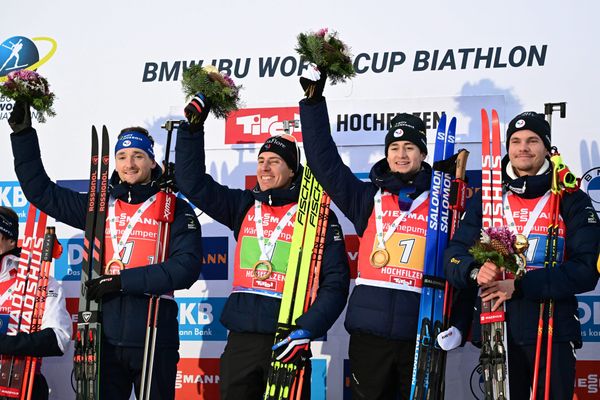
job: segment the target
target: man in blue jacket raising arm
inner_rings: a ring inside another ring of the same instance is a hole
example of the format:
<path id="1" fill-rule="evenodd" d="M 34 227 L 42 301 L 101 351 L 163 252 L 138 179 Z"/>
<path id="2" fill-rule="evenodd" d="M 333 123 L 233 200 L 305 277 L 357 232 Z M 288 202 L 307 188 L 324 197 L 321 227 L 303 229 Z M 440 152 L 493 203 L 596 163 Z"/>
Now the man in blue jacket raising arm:
<path id="1" fill-rule="evenodd" d="M 177 198 L 174 221 L 171 226 L 166 262 L 155 263 L 154 258 L 158 223 L 155 219 L 157 203 L 154 201 L 162 171 L 154 160 L 153 141 L 145 129 L 133 126 L 122 131 L 115 147 L 115 170 L 109 182 L 109 200 L 105 242 L 104 264 L 123 264 L 122 268 L 105 270 L 106 275 L 87 282 L 89 296 L 95 300 L 102 300 L 102 340 L 100 366 L 100 399 L 129 399 L 133 384 L 138 394 L 141 376 L 145 330 L 150 295 L 163 297 L 158 318 L 157 350 L 155 355 L 151 394 L 151 399 L 173 399 L 175 394 L 176 365 L 179 359 L 178 310 L 172 291 L 191 287 L 198 278 L 201 266 L 201 230 L 194 212 L 185 201 Z M 17 102 L 9 122 L 13 131 L 11 137 L 16 173 L 27 199 L 39 209 L 57 220 L 79 229 L 84 230 L 88 195 L 75 192 L 56 185 L 47 175 L 41 160 L 37 133 L 31 126 L 29 105 Z M 121 239 L 127 242 L 119 250 Z M 134 217 L 141 211 L 140 218 Z"/>
<path id="2" fill-rule="evenodd" d="M 265 391 L 288 259 L 303 169 L 295 139 L 289 135 L 274 136 L 266 140 L 259 152 L 256 174 L 259 183 L 251 190 L 232 189 L 218 183 L 205 171 L 204 122 L 211 106 L 203 94 L 198 94 L 186 108 L 186 117 L 195 123 L 180 127 L 177 137 L 176 152 L 177 165 L 176 178 L 181 192 L 193 203 L 210 217 L 232 230 L 237 241 L 235 257 L 233 290 L 226 303 L 220 321 L 230 331 L 224 352 L 221 357 L 220 376 L 221 398 L 225 400 L 238 399 L 262 399 Z M 343 310 L 347 298 L 349 282 L 349 267 L 341 229 L 334 214 L 330 213 L 327 229 L 318 290 L 315 302 L 295 323 L 300 329 L 290 334 L 303 342 L 323 336 L 333 324 Z M 273 271 L 265 278 L 255 276 L 254 266 L 258 263 L 268 263 Z M 303 389 L 303 398 L 309 396 L 309 390 Z"/>
<path id="3" fill-rule="evenodd" d="M 414 357 L 424 262 L 431 168 L 425 161 L 427 154 L 426 129 L 422 119 L 410 114 L 399 114 L 391 122 L 391 127 L 385 138 L 385 157 L 372 166 L 368 182 L 360 181 L 343 162 L 332 139 L 326 101 L 322 95 L 326 76 L 314 68 L 308 70 L 310 78 L 300 78 L 304 89 L 312 83 L 316 88 L 309 97 L 299 102 L 305 153 L 314 175 L 338 207 L 353 224 L 360 241 L 358 256 L 358 275 L 355 287 L 350 297 L 344 326 L 350 334 L 349 355 L 353 398 L 374 400 L 378 399 L 409 398 Z"/>
<path id="4" fill-rule="evenodd" d="M 575 379 L 575 349 L 582 347 L 581 329 L 578 317 L 578 303 L 575 295 L 593 290 L 599 280 L 595 266 L 600 230 L 600 224 L 588 196 L 581 190 L 562 194 L 557 246 L 558 264 L 552 268 L 543 268 L 548 228 L 551 212 L 548 200 L 553 170 L 548 158 L 551 147 L 550 127 L 541 113 L 525 112 L 512 119 L 507 130 L 507 153 L 502 162 L 502 179 L 505 192 L 503 199 L 505 226 L 514 226 L 517 232 L 525 235 L 529 242 L 527 272 L 521 279 L 495 280 L 500 269 L 491 261 L 478 265 L 468 250 L 479 240 L 482 224 L 481 191 L 474 197 L 445 253 L 445 270 L 448 281 L 457 288 L 470 288 L 481 287 L 481 301 L 492 301 L 494 311 L 501 303 L 506 302 L 506 310 L 510 396 L 514 399 L 529 399 L 532 383 L 540 302 L 554 299 L 554 321 L 550 392 L 551 399 L 572 399 Z M 544 398 L 545 344 L 543 342 L 539 376 L 538 398 Z M 480 329 L 473 328 L 474 341 L 479 340 Z M 482 307 L 479 301 L 478 312 Z"/>

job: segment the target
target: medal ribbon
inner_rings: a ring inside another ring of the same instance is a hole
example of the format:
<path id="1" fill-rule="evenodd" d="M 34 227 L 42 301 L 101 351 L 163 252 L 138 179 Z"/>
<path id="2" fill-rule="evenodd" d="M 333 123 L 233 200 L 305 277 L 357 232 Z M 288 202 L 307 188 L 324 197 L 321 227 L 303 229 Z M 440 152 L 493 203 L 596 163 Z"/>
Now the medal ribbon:
<path id="1" fill-rule="evenodd" d="M 117 233 L 115 211 L 115 207 L 116 199 L 111 197 L 109 201 L 108 209 L 109 217 L 109 221 L 110 235 L 113 248 L 113 260 L 121 260 L 120 254 L 136 224 L 140 219 L 142 214 L 153 204 L 156 199 L 156 195 L 153 195 L 144 202 L 138 209 L 131 218 L 121 237 L 121 240 L 117 241 Z"/>
<path id="2" fill-rule="evenodd" d="M 384 237 L 383 228 L 383 221 L 382 198 L 382 191 L 378 190 L 374 198 L 375 204 L 376 237 L 378 244 L 378 249 L 385 249 L 385 243 L 390 238 L 397 228 L 403 221 L 407 215 L 411 213 L 425 201 L 430 191 L 425 191 L 413 201 L 408 211 L 401 212 L 399 216 L 394 220 L 387 231 Z"/>
<path id="3" fill-rule="evenodd" d="M 550 197 L 550 191 L 548 191 L 538 202 L 530 214 L 521 234 L 528 238 L 530 232 Z M 510 193 L 505 194 L 503 199 L 504 215 L 507 221 L 509 230 L 516 235 L 518 234 L 512 211 L 508 200 L 508 196 L 513 194 L 509 192 Z"/>
<path id="4" fill-rule="evenodd" d="M 261 253 L 260 260 L 263 261 L 270 261 L 274 251 L 275 245 L 284 228 L 296 212 L 298 205 L 296 204 L 289 209 L 273 231 L 271 236 L 266 243 L 265 241 L 262 217 L 262 202 L 255 200 L 255 224 L 257 237 Z"/>

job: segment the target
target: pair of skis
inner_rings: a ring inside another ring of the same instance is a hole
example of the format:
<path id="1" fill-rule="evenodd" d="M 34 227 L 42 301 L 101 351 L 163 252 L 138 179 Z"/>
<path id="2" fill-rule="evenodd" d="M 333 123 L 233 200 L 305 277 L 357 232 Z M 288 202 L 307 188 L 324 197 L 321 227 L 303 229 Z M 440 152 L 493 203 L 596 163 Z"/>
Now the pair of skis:
<path id="1" fill-rule="evenodd" d="M 509 385 L 508 379 L 507 336 L 504 307 L 504 302 L 497 311 L 492 312 L 492 301 L 482 302 L 480 319 L 482 334 L 482 345 L 480 357 L 484 382 L 484 395 L 486 400 L 502 400 L 510 398 L 508 389 Z M 482 127 L 482 229 L 493 227 L 500 227 L 504 225 L 503 214 L 503 201 L 501 159 L 501 140 L 499 119 L 496 110 L 492 110 L 491 136 L 489 118 L 486 110 L 481 109 Z"/>
<path id="2" fill-rule="evenodd" d="M 105 226 L 108 198 L 109 139 L 108 131 L 104 125 L 102 129 L 102 143 L 101 154 L 98 153 L 99 145 L 97 129 L 93 125 L 92 130 L 92 143 L 89 186 L 84 239 L 84 248 L 81 275 L 81 287 L 77 325 L 77 329 L 74 347 L 74 369 L 76 396 L 76 400 L 92 400 L 99 399 L 99 392 L 101 328 L 101 306 L 99 302 L 87 300 L 85 282 L 102 276 L 105 230 Z"/>
<path id="3" fill-rule="evenodd" d="M 449 158 L 454 154 L 454 148 L 456 124 L 456 118 L 452 118 L 446 131 L 446 115 L 442 114 L 436 135 L 434 157 L 434 163 L 430 191 L 428 222 L 426 237 L 425 258 L 423 276 L 423 286 L 420 301 L 419 316 L 414 360 L 412 376 L 410 398 L 416 400 L 441 398 L 443 391 L 445 352 L 437 345 L 436 336 L 444 330 L 444 317 L 446 284 L 443 269 L 443 253 L 448 241 L 450 222 L 450 194 L 452 183 L 452 178 L 450 174 L 439 167 L 440 162 Z"/>
<path id="4" fill-rule="evenodd" d="M 34 206 L 30 204 L 25 229 L 25 233 L 15 282 L 13 286 L 14 290 L 11 296 L 11 305 L 8 328 L 8 335 L 16 335 L 20 333 L 33 333 L 41 330 L 42 321 L 47 294 L 50 267 L 53 258 L 58 258 L 62 252 L 62 248 L 56 239 L 54 227 L 46 227 L 47 215 L 41 212 L 36 227 L 35 223 L 37 211 Z M 25 356 L 4 356 L 0 357 L 0 399 L 31 399 L 36 370 L 41 362 L 37 357 Z"/>
<path id="5" fill-rule="evenodd" d="M 293 330 L 298 329 L 294 322 L 314 303 L 318 286 L 319 276 L 325 241 L 330 199 L 316 180 L 309 168 L 305 165 L 300 192 L 300 197 L 299 206 L 296 215 L 284 288 L 280 309 L 275 339 L 276 343 L 286 338 Z M 309 348 L 309 344 L 305 344 L 304 354 L 292 361 L 287 363 L 277 360 L 273 353 L 264 400 L 298 399 L 302 397 L 303 381 L 311 377 L 304 377 L 304 367 L 309 360 L 305 358 Z"/>

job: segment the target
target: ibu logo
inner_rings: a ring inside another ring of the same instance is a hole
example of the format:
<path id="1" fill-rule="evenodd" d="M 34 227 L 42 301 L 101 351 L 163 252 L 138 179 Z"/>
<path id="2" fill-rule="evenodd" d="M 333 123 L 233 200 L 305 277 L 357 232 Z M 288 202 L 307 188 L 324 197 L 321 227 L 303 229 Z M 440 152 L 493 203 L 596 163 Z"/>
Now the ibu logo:
<path id="1" fill-rule="evenodd" d="M 180 340 L 185 341 L 217 341 L 226 340 L 227 334 L 227 330 L 219 322 L 227 298 L 175 298 L 179 308 L 178 316 Z"/>
<path id="2" fill-rule="evenodd" d="M 36 70 L 50 59 L 56 50 L 56 40 L 46 37 L 41 37 L 29 38 L 22 36 L 14 36 L 4 40 L 0 45 L 0 82 L 6 79 L 6 75 L 11 72 L 25 69 Z"/>

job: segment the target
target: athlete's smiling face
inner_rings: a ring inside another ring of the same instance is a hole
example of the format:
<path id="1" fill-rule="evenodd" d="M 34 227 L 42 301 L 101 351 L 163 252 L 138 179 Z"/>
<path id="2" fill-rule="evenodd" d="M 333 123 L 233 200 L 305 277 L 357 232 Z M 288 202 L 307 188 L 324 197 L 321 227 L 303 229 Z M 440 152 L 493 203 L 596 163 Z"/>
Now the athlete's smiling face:
<path id="1" fill-rule="evenodd" d="M 263 151 L 258 158 L 257 169 L 257 179 L 261 192 L 270 189 L 284 189 L 290 186 L 294 176 L 294 172 L 289 167 L 282 157 L 275 153 L 268 151 Z"/>
<path id="2" fill-rule="evenodd" d="M 391 171 L 406 174 L 416 173 L 421 169 L 421 163 L 426 159 L 426 154 L 421 152 L 417 145 L 409 141 L 397 141 L 391 143 L 388 148 L 387 159 Z"/>
<path id="3" fill-rule="evenodd" d="M 115 168 L 121 181 L 131 185 L 150 182 L 151 177 L 151 171 L 156 166 L 156 162 L 149 157 L 147 153 L 140 149 L 134 148 L 125 148 L 118 151 L 115 156 L 116 162 L 116 166 Z"/>
<path id="4" fill-rule="evenodd" d="M 534 132 L 530 130 L 521 130 L 513 133 L 509 140 L 509 144 L 508 155 L 513 169 L 518 176 L 531 175 L 536 175 L 544 163 L 545 157 L 549 154 L 541 138 Z"/>

